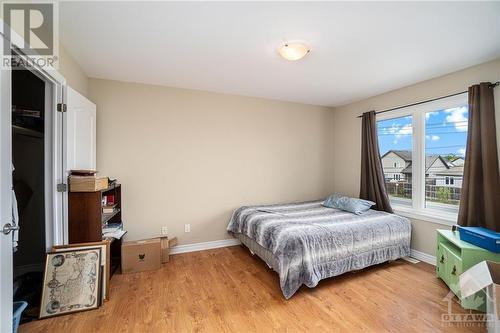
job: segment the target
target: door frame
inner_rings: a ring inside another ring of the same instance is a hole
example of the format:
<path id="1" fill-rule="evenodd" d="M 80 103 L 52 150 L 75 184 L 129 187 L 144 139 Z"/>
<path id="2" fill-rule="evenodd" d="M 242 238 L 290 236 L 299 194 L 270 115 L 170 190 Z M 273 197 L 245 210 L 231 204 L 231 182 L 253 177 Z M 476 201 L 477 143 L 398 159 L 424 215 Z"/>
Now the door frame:
<path id="1" fill-rule="evenodd" d="M 52 139 L 45 146 L 51 153 L 50 163 L 52 167 L 48 169 L 51 177 L 46 177 L 45 187 L 46 197 L 51 198 L 49 210 L 46 206 L 46 221 L 53 221 L 52 232 L 46 230 L 46 239 L 49 235 L 49 242 L 55 245 L 61 245 L 67 243 L 67 210 L 64 205 L 64 192 L 57 192 L 57 184 L 64 184 L 63 153 L 65 148 L 63 144 L 63 112 L 57 112 L 57 103 L 66 104 L 65 93 L 66 79 L 54 68 L 40 68 L 35 66 L 36 73 L 52 84 L 52 92 L 45 95 L 50 98 L 49 110 L 51 115 L 50 124 L 52 128 L 50 135 Z M 12 109 L 11 90 L 11 70 L 0 70 L 0 173 L 0 226 L 12 221 L 11 207 L 12 203 L 12 119 L 10 110 Z M 0 332 L 12 332 L 13 273 L 12 248 L 12 234 L 6 235 L 0 233 L 0 289 Z M 19 45 L 24 45 L 24 41 L 15 31 L 11 31 L 10 52 L 14 51 L 23 57 L 27 57 L 20 50 Z M 3 19 L 0 18 L 0 54 L 4 54 L 5 25 Z"/>
<path id="2" fill-rule="evenodd" d="M 46 213 L 45 217 L 46 225 L 46 250 L 50 250 L 53 245 L 64 245 L 67 238 L 67 229 L 65 225 L 64 192 L 58 192 L 57 188 L 57 184 L 66 183 L 64 180 L 63 163 L 63 154 L 64 150 L 63 143 L 63 122 L 64 112 L 57 111 L 57 105 L 65 103 L 65 93 L 64 95 L 66 81 L 63 76 L 54 70 L 46 70 L 36 66 L 30 71 L 46 82 L 46 108 L 45 137 L 45 196 L 46 200 L 45 209 Z M 11 49 L 19 58 L 27 59 L 28 57 L 22 53 L 16 45 L 12 45 Z"/>
<path id="3" fill-rule="evenodd" d="M 12 223 L 12 117 L 11 112 L 8 112 L 12 109 L 11 92 L 11 70 L 0 70 L 0 173 L 0 227 L 7 223 Z M 6 302 L 4 301 L 13 299 L 13 261 L 12 234 L 5 235 L 0 232 L 0 332 L 12 332 L 12 301 Z M 3 34 L 0 39 L 0 53 L 4 54 Z"/>

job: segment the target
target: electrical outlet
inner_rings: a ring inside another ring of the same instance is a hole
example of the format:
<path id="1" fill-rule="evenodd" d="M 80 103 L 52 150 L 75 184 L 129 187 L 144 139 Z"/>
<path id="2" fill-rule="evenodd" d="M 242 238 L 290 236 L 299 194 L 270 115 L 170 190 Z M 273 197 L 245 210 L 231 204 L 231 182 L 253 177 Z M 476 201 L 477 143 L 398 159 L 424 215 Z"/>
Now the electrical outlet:
<path id="1" fill-rule="evenodd" d="M 191 230 L 191 225 L 189 224 L 185 224 L 185 233 L 189 233 Z"/>
<path id="2" fill-rule="evenodd" d="M 168 234 L 168 227 L 165 226 L 161 228 L 161 233 L 163 236 L 167 236 Z"/>

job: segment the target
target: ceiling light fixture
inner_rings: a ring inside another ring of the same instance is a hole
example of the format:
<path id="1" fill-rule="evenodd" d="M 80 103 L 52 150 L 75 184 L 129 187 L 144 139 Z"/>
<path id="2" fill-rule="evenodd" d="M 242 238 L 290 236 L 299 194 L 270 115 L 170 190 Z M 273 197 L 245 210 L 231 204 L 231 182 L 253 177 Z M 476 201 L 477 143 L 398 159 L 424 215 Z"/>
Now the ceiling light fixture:
<path id="1" fill-rule="evenodd" d="M 290 61 L 294 61 L 298 60 L 302 58 L 310 52 L 310 50 L 307 46 L 302 43 L 298 42 L 289 42 L 291 43 L 286 43 L 282 46 L 280 47 L 278 51 L 281 56 L 285 59 Z"/>

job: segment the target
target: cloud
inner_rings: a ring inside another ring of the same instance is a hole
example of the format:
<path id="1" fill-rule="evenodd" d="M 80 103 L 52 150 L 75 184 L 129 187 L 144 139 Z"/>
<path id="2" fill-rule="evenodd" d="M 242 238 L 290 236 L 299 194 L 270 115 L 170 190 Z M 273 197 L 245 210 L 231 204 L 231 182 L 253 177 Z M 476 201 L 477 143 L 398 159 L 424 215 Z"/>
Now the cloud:
<path id="1" fill-rule="evenodd" d="M 395 134 L 400 129 L 400 125 L 396 123 L 393 123 L 390 127 L 386 129 L 386 132 L 390 134 Z"/>
<path id="2" fill-rule="evenodd" d="M 427 112 L 425 115 L 426 120 L 427 120 L 432 116 L 437 115 L 440 113 L 436 111 L 431 111 L 433 112 Z"/>
<path id="3" fill-rule="evenodd" d="M 464 107 L 453 108 L 445 110 L 443 111 L 448 114 L 446 117 L 446 122 L 449 123 L 454 123 L 455 127 L 456 130 L 460 132 L 466 132 L 468 129 L 468 125 L 467 121 L 468 121 L 467 114 L 468 110 L 467 107 L 463 106 Z"/>
<path id="4" fill-rule="evenodd" d="M 458 149 L 457 152 L 459 155 L 464 156 L 465 156 L 466 151 L 465 147 Z"/>
<path id="5" fill-rule="evenodd" d="M 397 139 L 398 137 L 398 139 L 405 135 L 409 135 L 412 134 L 412 125 L 410 124 L 406 124 L 402 126 L 401 126 L 398 124 L 393 124 L 390 128 L 386 129 L 389 134 L 394 134 Z"/>
<path id="6" fill-rule="evenodd" d="M 440 140 L 440 137 L 436 135 L 426 135 L 426 139 L 429 140 L 436 141 Z"/>
<path id="7" fill-rule="evenodd" d="M 390 134 L 394 135 L 394 137 L 393 144 L 397 144 L 399 139 L 400 139 L 405 136 L 410 135 L 411 135 L 413 130 L 411 124 L 407 124 L 403 125 L 397 123 L 393 123 L 390 127 L 383 129 L 382 128 L 381 134 Z"/>

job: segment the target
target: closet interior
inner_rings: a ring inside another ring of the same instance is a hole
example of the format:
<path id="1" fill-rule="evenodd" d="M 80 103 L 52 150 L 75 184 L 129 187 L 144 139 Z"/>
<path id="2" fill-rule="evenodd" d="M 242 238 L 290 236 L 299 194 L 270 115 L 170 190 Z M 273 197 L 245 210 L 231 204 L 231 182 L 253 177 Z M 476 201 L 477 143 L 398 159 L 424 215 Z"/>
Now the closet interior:
<path id="1" fill-rule="evenodd" d="M 14 280 L 14 301 L 25 301 L 29 304 L 23 315 L 22 323 L 37 318 L 43 275 L 46 247 L 46 214 L 45 181 L 46 141 L 46 113 L 47 91 L 46 82 L 30 70 L 24 68 L 12 70 L 12 150 L 13 172 L 13 217 L 20 227 L 20 231 L 14 234 L 13 276 Z"/>

